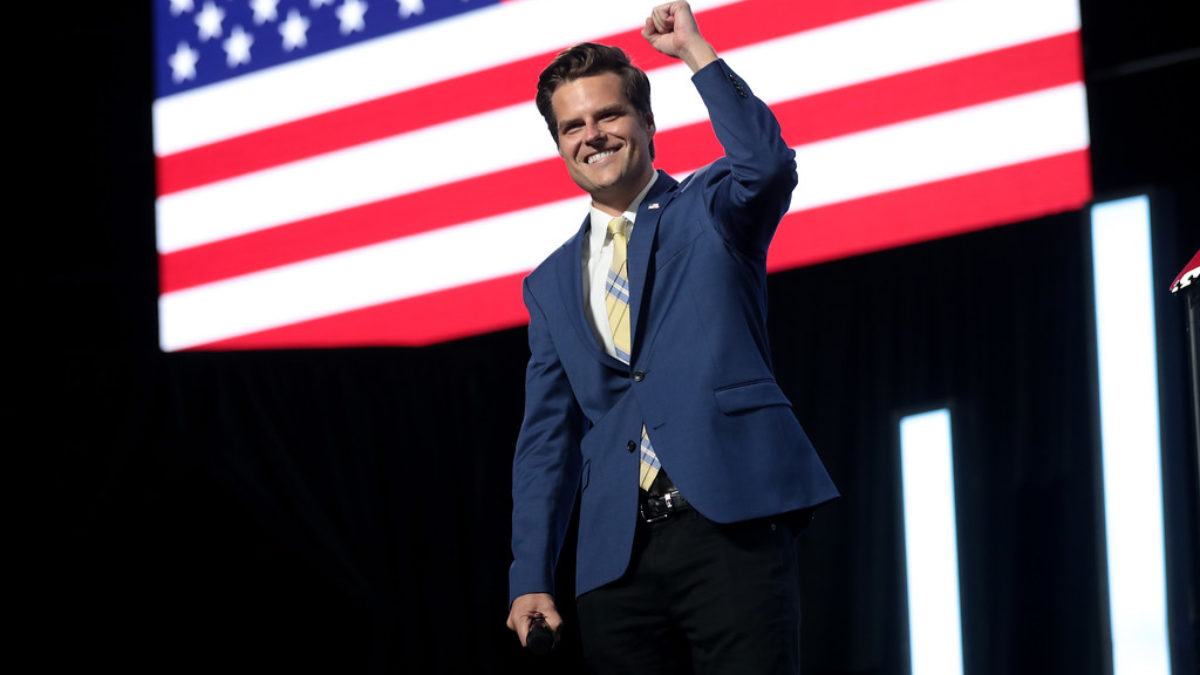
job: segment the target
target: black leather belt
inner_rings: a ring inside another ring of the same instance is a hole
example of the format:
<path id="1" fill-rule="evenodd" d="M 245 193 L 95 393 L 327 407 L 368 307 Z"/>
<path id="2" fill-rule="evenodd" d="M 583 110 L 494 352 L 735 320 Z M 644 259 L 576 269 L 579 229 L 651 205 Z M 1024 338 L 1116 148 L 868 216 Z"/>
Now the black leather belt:
<path id="1" fill-rule="evenodd" d="M 678 513 L 692 508 L 690 504 L 678 490 L 672 490 L 658 497 L 645 496 L 640 500 L 639 512 L 644 522 L 651 523 L 662 521 Z"/>

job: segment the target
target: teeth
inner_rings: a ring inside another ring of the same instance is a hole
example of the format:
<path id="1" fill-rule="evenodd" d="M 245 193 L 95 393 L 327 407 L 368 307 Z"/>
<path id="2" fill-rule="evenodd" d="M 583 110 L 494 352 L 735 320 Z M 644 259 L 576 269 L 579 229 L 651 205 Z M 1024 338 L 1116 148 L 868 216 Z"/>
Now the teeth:
<path id="1" fill-rule="evenodd" d="M 609 151 L 605 151 L 591 156 L 587 159 L 587 163 L 590 164 L 597 162 L 615 153 L 614 149 Z"/>

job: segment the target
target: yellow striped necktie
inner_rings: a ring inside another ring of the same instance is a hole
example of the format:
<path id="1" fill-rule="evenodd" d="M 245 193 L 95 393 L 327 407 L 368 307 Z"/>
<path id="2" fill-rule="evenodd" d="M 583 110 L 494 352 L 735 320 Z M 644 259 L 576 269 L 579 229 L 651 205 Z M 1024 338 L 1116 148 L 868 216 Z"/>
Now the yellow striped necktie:
<path id="1" fill-rule="evenodd" d="M 608 229 L 613 241 L 613 257 L 606 284 L 606 309 L 617 358 L 627 364 L 631 362 L 630 294 L 627 266 L 628 243 L 626 231 L 629 221 L 623 217 L 616 217 L 609 222 Z M 647 491 L 657 475 L 661 466 L 643 424 L 641 434 L 639 486 Z"/>

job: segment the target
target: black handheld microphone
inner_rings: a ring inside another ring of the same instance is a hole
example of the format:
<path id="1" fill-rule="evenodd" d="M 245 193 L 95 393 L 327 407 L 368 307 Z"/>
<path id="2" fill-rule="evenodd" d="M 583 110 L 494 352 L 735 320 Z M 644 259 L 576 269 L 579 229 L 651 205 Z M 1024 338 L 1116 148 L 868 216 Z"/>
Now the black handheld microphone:
<path id="1" fill-rule="evenodd" d="M 549 654 L 554 645 L 554 636 L 544 619 L 539 618 L 533 620 L 529 631 L 526 638 L 526 647 L 533 653 L 539 655 L 544 655 Z"/>

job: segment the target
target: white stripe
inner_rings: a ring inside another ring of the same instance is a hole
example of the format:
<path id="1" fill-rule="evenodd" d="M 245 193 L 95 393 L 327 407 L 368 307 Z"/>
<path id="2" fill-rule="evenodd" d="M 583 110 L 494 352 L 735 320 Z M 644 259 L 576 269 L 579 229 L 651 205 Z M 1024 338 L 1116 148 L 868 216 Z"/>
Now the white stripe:
<path id="1" fill-rule="evenodd" d="M 166 196 L 158 200 L 158 247 L 166 253 L 483 174 L 553 157 L 554 147 L 532 101 L 249 174 Z M 1000 12 L 993 3 L 971 3 L 958 0 L 939 1 L 885 13 L 729 52 L 728 59 L 767 102 L 772 103 L 1047 36 L 1061 33 L 1077 26 L 1077 15 L 1068 12 L 1026 11 L 1028 22 L 1012 18 L 1020 15 L 1007 6 Z M 682 64 L 650 71 L 659 131 L 706 120 L 708 115 Z M 780 75 L 780 64 L 819 63 L 796 74 Z"/>
<path id="2" fill-rule="evenodd" d="M 155 154 L 165 155 L 480 70 L 566 47 L 575 43 L 639 27 L 653 5 L 643 0 L 574 0 L 568 7 L 560 0 L 528 0 L 493 6 L 248 75 L 157 100 L 153 108 Z M 690 4 L 698 11 L 741 0 L 697 0 Z"/>
<path id="3" fill-rule="evenodd" d="M 887 126 L 811 144 L 797 148 L 798 185 L 791 204 L 791 211 L 802 210 L 1085 148 L 1089 145 L 1085 89 L 1082 84 L 1072 84 Z"/>
<path id="4" fill-rule="evenodd" d="M 160 300 L 162 348 L 173 350 L 389 301 L 401 299 L 531 269 L 572 232 L 586 212 L 586 197 L 563 201 L 229 279 L 164 295 Z M 978 171 L 1086 147 L 1086 124 L 1082 123 L 1083 86 L 1071 85 L 798 148 L 800 185 L 792 201 L 799 209 L 970 171 Z"/>

